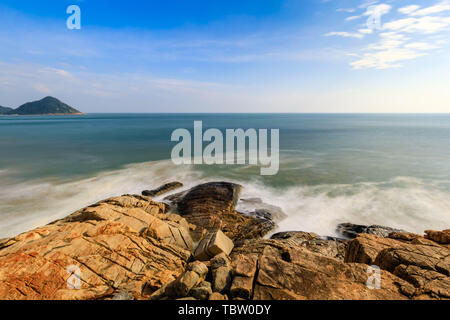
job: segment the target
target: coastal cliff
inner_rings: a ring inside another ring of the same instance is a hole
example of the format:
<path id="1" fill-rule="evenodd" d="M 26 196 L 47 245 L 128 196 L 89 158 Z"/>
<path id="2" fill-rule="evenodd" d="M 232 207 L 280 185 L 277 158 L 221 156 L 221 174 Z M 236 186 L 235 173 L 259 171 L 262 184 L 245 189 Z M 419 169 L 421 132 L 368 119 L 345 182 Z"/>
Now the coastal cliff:
<path id="1" fill-rule="evenodd" d="M 125 195 L 104 200 L 75 212 L 63 219 L 11 238 L 0 240 L 0 299 L 45 299 L 54 300 L 121 299 L 159 300 L 172 299 L 256 299 L 387 299 L 391 300 L 418 299 L 450 299 L 450 230 L 438 231 L 425 231 L 425 236 L 379 226 L 340 225 L 338 229 L 343 238 L 322 237 L 312 233 L 297 231 L 278 233 L 267 239 L 263 237 L 276 228 L 276 222 L 284 217 L 279 208 L 266 204 L 260 199 L 239 199 L 242 186 L 224 182 L 212 182 L 168 196 L 159 203 L 144 195 Z M 378 266 L 381 271 L 379 289 L 367 285 L 370 265 Z M 143 194 L 159 196 L 167 191 L 182 187 L 182 183 L 173 183 L 151 191 L 144 191 Z M 79 287 L 70 287 L 67 282 L 74 276 L 70 271 L 79 268 Z M 239 201 L 245 202 L 250 209 L 245 212 L 236 212 L 236 206 Z"/>

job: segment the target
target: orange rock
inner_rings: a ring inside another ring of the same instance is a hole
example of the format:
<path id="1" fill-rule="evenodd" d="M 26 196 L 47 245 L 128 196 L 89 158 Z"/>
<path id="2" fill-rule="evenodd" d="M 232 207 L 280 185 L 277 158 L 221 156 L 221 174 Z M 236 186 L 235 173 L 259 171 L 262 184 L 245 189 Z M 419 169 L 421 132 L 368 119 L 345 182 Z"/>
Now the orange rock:
<path id="1" fill-rule="evenodd" d="M 145 197 L 127 195 L 108 199 L 78 211 L 64 219 L 55 222 L 47 226 L 30 231 L 13 238 L 3 240 L 0 246 L 0 297 L 6 299 L 104 299 L 125 286 L 137 298 L 142 298 L 142 289 L 147 282 L 152 283 L 154 290 L 178 277 L 183 271 L 191 252 L 175 243 L 166 243 L 150 236 L 142 237 L 139 232 L 153 222 L 166 223 L 159 218 L 167 219 L 164 204 L 156 203 Z M 70 266 L 80 271 L 79 290 L 68 287 L 68 278 L 75 276 L 67 271 Z M 169 225 L 184 231 L 184 227 L 172 220 Z"/>

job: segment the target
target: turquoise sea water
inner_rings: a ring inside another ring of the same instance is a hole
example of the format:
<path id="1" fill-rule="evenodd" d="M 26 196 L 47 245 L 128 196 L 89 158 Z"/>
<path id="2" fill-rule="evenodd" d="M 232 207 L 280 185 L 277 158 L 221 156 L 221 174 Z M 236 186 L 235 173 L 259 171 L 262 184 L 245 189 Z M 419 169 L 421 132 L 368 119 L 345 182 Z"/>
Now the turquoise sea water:
<path id="1" fill-rule="evenodd" d="M 219 180 L 235 181 L 244 185 L 243 197 L 259 197 L 268 202 L 282 207 L 289 217 L 279 225 L 281 230 L 303 230 L 331 236 L 337 223 L 346 222 L 389 225 L 417 232 L 430 228 L 450 228 L 450 115 L 277 114 L 91 114 L 86 116 L 36 117 L 0 117 L 0 238 L 16 234 L 65 216 L 75 210 L 107 197 L 128 193 L 137 193 L 176 179 L 190 186 L 206 181 Z M 192 129 L 195 120 L 202 120 L 204 128 L 233 129 L 237 128 L 280 129 L 280 172 L 274 176 L 259 176 L 259 167 L 247 165 L 241 166 L 174 165 L 169 158 L 175 143 L 170 141 L 171 132 L 178 128 Z"/>

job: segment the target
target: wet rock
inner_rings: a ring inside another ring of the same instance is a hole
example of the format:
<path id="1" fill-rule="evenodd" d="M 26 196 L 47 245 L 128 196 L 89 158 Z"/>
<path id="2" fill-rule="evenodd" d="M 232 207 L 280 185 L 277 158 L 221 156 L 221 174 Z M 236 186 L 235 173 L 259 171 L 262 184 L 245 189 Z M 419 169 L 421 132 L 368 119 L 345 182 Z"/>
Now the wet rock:
<path id="1" fill-rule="evenodd" d="M 284 220 L 287 216 L 280 207 L 279 207 L 265 203 L 259 198 L 251 198 L 247 199 L 241 199 L 238 204 L 237 208 L 238 212 L 246 215 L 254 217 L 260 219 L 272 220 L 278 222 Z"/>
<path id="2" fill-rule="evenodd" d="M 163 194 L 174 190 L 182 187 L 184 185 L 180 182 L 170 182 L 172 183 L 168 183 L 161 186 L 156 189 L 150 190 L 146 190 L 142 192 L 142 195 L 150 197 L 157 197 Z"/>
<path id="3" fill-rule="evenodd" d="M 223 213 L 228 213 L 233 212 L 239 198 L 242 186 L 236 184 L 224 182 L 212 182 L 197 186 L 189 190 L 181 200 L 177 204 L 179 212 L 183 215 L 187 215 L 201 213 L 210 213 L 212 207 L 216 212 L 216 214 Z"/>
<path id="4" fill-rule="evenodd" d="M 233 240 L 245 239 L 263 236 L 275 227 L 275 222 L 264 219 L 260 219 L 243 215 L 236 212 L 235 207 L 239 197 L 242 187 L 236 184 L 224 182 L 212 182 L 197 186 L 189 190 L 165 198 L 177 211 L 181 215 L 190 223 L 196 225 L 197 228 L 191 232 L 194 241 L 200 241 L 206 233 L 221 230 L 229 237 Z"/>
<path id="5" fill-rule="evenodd" d="M 229 254 L 232 250 L 234 246 L 233 241 L 226 236 L 222 231 L 218 230 L 219 231 L 209 233 L 199 244 L 196 249 L 194 255 L 195 259 L 203 261 L 209 260 L 213 257 L 221 253 Z"/>
<path id="6" fill-rule="evenodd" d="M 343 236 L 351 239 L 356 237 L 358 234 L 362 233 L 371 234 L 375 235 L 379 237 L 388 237 L 390 233 L 395 232 L 405 232 L 404 230 L 396 229 L 388 227 L 376 225 L 369 226 L 352 224 L 350 223 L 343 223 L 338 225 L 336 231 Z"/>

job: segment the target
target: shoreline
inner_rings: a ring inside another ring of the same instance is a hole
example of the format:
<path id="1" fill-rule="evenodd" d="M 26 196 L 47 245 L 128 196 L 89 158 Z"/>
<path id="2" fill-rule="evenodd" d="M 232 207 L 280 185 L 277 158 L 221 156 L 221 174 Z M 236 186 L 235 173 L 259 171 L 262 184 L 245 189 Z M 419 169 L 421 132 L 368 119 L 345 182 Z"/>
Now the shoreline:
<path id="1" fill-rule="evenodd" d="M 449 280 L 450 264 L 447 258 L 450 253 L 450 230 L 438 231 L 427 230 L 424 236 L 382 226 L 368 226 L 341 224 L 338 228 L 342 238 L 324 237 L 301 230 L 273 234 L 268 240 L 264 237 L 285 218 L 278 207 L 265 203 L 263 199 L 239 199 L 243 186 L 225 182 L 212 182 L 185 189 L 182 183 L 174 182 L 153 190 L 145 190 L 142 195 L 125 195 L 107 199 L 79 210 L 64 218 L 14 237 L 0 240 L 0 276 L 5 280 L 0 285 L 0 298 L 5 299 L 83 300 L 110 299 L 126 299 L 151 300 L 189 298 L 198 300 L 231 299 L 256 299 L 260 300 L 297 299 L 375 299 L 399 300 L 408 299 L 450 299 Z M 376 264 L 381 270 L 384 285 L 375 291 L 367 286 L 367 268 Z M 78 289 L 68 289 L 66 271 L 67 266 L 79 268 L 83 281 Z M 247 201 L 247 212 L 236 212 L 237 201 Z M 151 199 L 174 190 L 178 190 L 158 203 Z M 316 289 L 313 283 L 323 283 L 322 287 Z M 429 262 L 427 267 L 422 266 L 424 259 Z M 391 260 L 399 255 L 403 258 Z"/>

